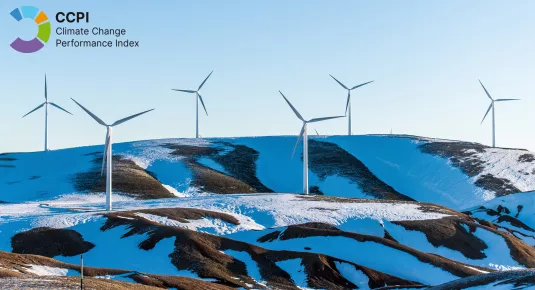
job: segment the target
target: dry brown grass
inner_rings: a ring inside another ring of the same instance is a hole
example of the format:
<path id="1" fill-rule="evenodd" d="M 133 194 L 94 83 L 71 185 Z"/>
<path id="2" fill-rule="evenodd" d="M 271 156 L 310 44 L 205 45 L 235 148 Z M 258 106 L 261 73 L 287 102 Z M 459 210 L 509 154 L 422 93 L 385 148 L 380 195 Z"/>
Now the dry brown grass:
<path id="1" fill-rule="evenodd" d="M 167 198 L 174 197 L 157 179 L 144 169 L 138 166 L 131 160 L 125 159 L 118 155 L 114 155 L 112 172 L 113 176 L 113 191 L 114 191 L 140 199 L 148 199 Z M 105 191 L 105 174 L 101 176 L 101 171 L 102 153 L 93 159 L 93 167 L 90 171 L 76 174 L 73 180 L 76 191 L 102 192 Z"/>
<path id="2" fill-rule="evenodd" d="M 79 233 L 73 230 L 65 229 L 56 229 L 44 227 L 39 228 L 35 228 L 28 231 L 18 233 L 11 238 L 11 245 L 14 253 L 43 255 L 41 256 L 54 257 L 59 255 L 66 256 L 72 256 L 81 254 L 86 252 L 94 247 L 92 243 L 85 241 Z"/>

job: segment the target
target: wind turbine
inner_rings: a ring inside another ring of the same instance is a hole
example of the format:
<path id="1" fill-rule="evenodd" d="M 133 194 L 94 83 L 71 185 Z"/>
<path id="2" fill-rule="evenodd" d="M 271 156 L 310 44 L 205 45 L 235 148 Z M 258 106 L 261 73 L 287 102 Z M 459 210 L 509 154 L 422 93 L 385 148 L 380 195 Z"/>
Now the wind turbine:
<path id="1" fill-rule="evenodd" d="M 480 80 L 478 80 L 480 83 L 486 94 L 491 101 L 491 103 L 482 120 L 481 123 L 482 124 L 491 109 L 492 109 L 492 147 L 495 147 L 495 102 L 508 101 L 521 100 L 519 99 L 493 99 Z"/>
<path id="2" fill-rule="evenodd" d="M 171 90 L 178 91 L 188 93 L 192 93 L 196 94 L 196 138 L 199 138 L 199 100 L 200 100 L 203 107 L 207 116 L 208 116 L 208 114 L 204 103 L 202 97 L 199 92 L 205 83 L 211 75 L 214 72 L 212 71 L 200 85 L 197 89 L 198 90 L 191 90 L 173 89 Z"/>
<path id="3" fill-rule="evenodd" d="M 372 82 L 374 81 L 371 81 L 357 85 L 351 88 L 349 88 L 335 78 L 334 76 L 330 75 L 333 79 L 345 89 L 348 91 L 347 100 L 345 112 L 346 116 L 348 114 L 348 134 L 349 136 L 352 135 L 351 126 L 351 105 L 350 101 L 351 95 L 351 91 L 355 89 L 363 86 Z M 348 112 L 348 110 L 349 111 L 349 115 Z"/>
<path id="4" fill-rule="evenodd" d="M 48 102 L 47 90 L 47 86 L 46 73 L 45 76 L 45 81 L 44 92 L 45 102 L 41 104 L 23 116 L 21 117 L 23 118 L 44 106 L 45 110 L 45 126 L 44 147 L 44 151 L 48 151 L 48 105 L 50 105 L 59 109 L 67 113 L 72 115 L 73 114 L 58 105 L 52 102 Z"/>
<path id="5" fill-rule="evenodd" d="M 304 194 L 309 194 L 308 177 L 308 138 L 307 127 L 308 123 L 312 123 L 332 119 L 339 118 L 345 116 L 336 116 L 330 117 L 314 118 L 309 120 L 305 120 L 289 101 L 283 94 L 283 93 L 279 91 L 292 110 L 295 114 L 303 123 L 303 125 L 296 143 L 292 155 L 292 159 L 294 155 L 300 140 L 303 138 L 303 188 Z"/>
<path id="6" fill-rule="evenodd" d="M 102 164 L 101 173 L 102 177 L 104 170 L 105 165 L 106 167 L 106 210 L 111 212 L 112 208 L 112 127 L 116 126 L 134 118 L 151 111 L 155 109 L 149 110 L 136 114 L 130 116 L 119 120 L 109 125 L 104 122 L 99 118 L 87 109 L 80 104 L 75 100 L 71 98 L 75 103 L 79 106 L 97 122 L 101 125 L 106 127 L 107 131 L 105 143 L 105 147 Z"/>

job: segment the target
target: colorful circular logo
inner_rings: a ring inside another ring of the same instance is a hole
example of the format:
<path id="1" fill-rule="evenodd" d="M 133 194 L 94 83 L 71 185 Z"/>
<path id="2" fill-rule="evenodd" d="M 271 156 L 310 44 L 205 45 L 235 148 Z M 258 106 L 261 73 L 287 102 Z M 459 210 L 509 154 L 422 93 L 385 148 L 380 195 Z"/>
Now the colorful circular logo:
<path id="1" fill-rule="evenodd" d="M 44 12 L 33 6 L 24 6 L 15 9 L 10 13 L 13 18 L 20 22 L 23 19 L 33 19 L 38 26 L 38 32 L 35 38 L 31 40 L 27 41 L 19 38 L 12 42 L 10 46 L 17 51 L 24 53 L 32 53 L 37 51 L 44 47 L 44 46 L 49 40 L 51 33 L 51 24 L 48 20 L 47 16 Z"/>

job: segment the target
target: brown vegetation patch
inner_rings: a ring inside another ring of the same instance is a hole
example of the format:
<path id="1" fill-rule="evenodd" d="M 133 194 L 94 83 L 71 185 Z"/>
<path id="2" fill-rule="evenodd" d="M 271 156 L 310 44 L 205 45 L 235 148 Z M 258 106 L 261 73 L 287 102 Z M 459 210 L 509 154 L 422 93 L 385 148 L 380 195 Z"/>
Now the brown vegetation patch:
<path id="1" fill-rule="evenodd" d="M 476 143 L 464 142 L 456 141 L 458 142 L 428 142 L 421 144 L 418 148 L 424 153 L 435 155 L 446 158 L 456 167 L 468 176 L 473 177 L 483 172 L 486 165 L 485 162 L 477 157 L 477 153 L 484 153 L 486 149 L 491 147 Z M 497 196 L 501 196 L 519 192 L 521 191 L 513 185 L 509 180 L 496 177 L 490 174 L 486 174 L 478 178 L 475 183 L 479 187 L 495 192 Z"/>
<path id="2" fill-rule="evenodd" d="M 523 289 L 535 286 L 535 270 L 531 269 L 526 270 L 517 270 L 498 272 L 486 274 L 482 274 L 477 276 L 461 279 L 460 279 L 433 287 L 429 287 L 430 290 L 440 290 L 463 289 L 474 287 L 481 287 L 492 288 L 501 285 L 512 285 L 511 289 Z"/>
<path id="3" fill-rule="evenodd" d="M 178 221 L 182 223 L 189 223 L 188 219 L 189 220 L 198 220 L 204 218 L 208 218 L 219 219 L 228 223 L 235 225 L 239 225 L 240 223 L 238 219 L 231 215 L 226 213 L 219 212 L 193 208 L 158 208 L 156 209 L 148 209 L 127 211 L 123 211 L 118 215 L 132 217 L 136 212 L 149 214 L 161 216 Z"/>
<path id="4" fill-rule="evenodd" d="M 247 193 L 254 193 L 256 192 L 254 188 L 246 183 L 240 180 L 195 162 L 186 162 L 186 163 L 193 173 L 193 185 L 203 188 L 204 191 L 213 193 L 224 194 Z"/>
<path id="5" fill-rule="evenodd" d="M 2 279 L 0 281 L 0 289 L 33 289 L 37 290 L 48 289 L 80 289 L 80 278 L 76 277 L 56 277 L 47 276 L 45 277 L 26 277 Z M 102 289 L 111 290 L 162 290 L 160 288 L 112 280 L 99 278 L 84 278 L 84 289 L 89 290 L 98 290 Z"/>
<path id="6" fill-rule="evenodd" d="M 112 169 L 113 183 L 113 191 L 119 192 L 138 199 L 148 199 L 167 198 L 174 197 L 151 173 L 136 165 L 133 161 L 124 158 L 118 155 L 113 155 Z M 76 174 L 73 180 L 75 189 L 78 191 L 103 192 L 106 190 L 106 177 L 105 172 L 101 175 L 102 154 L 92 159 L 93 167 L 90 171 Z"/>
<path id="7" fill-rule="evenodd" d="M 429 242 L 435 247 L 442 246 L 460 252 L 466 257 L 470 259 L 484 259 L 486 256 L 483 251 L 489 247 L 484 242 L 473 234 L 477 227 L 473 223 L 468 224 L 456 217 L 446 217 L 441 219 L 431 220 L 395 221 L 391 223 L 399 225 L 407 230 L 414 231 L 419 231 L 425 234 Z M 463 224 L 469 226 L 470 231 L 467 231 Z"/>
<path id="8" fill-rule="evenodd" d="M 213 160 L 221 164 L 228 173 L 234 177 L 246 183 L 254 188 L 255 192 L 261 192 L 265 193 L 273 191 L 260 182 L 261 181 L 257 178 L 256 165 L 259 156 L 259 152 L 249 147 L 242 145 L 236 145 L 228 143 L 223 144 L 232 148 L 232 150 L 223 154 L 217 155 L 212 157 Z"/>
<path id="9" fill-rule="evenodd" d="M 151 286 L 158 287 L 158 289 L 165 288 L 163 289 L 175 288 L 181 290 L 226 290 L 235 289 L 235 288 L 226 286 L 224 285 L 211 283 L 196 279 L 188 278 L 184 277 L 170 276 L 165 276 L 151 275 L 149 276 L 137 273 L 128 276 L 138 283 Z"/>
<path id="10" fill-rule="evenodd" d="M 519 156 L 518 161 L 520 162 L 524 162 L 528 163 L 533 162 L 535 161 L 535 156 L 532 154 L 527 153 Z"/>
<path id="11" fill-rule="evenodd" d="M 120 217 L 130 214 L 124 212 L 106 213 L 107 220 L 101 230 L 107 230 L 119 226 L 126 226 L 130 230 L 122 236 L 129 236 L 137 234 L 146 234 L 150 237 L 138 246 L 144 250 L 150 250 L 160 241 L 165 238 L 175 237 L 175 248 L 170 254 L 171 262 L 180 270 L 188 270 L 194 272 L 202 278 L 212 278 L 217 279 L 218 283 L 232 287 L 247 287 L 246 283 L 254 285 L 254 287 L 263 288 L 248 276 L 246 266 L 243 262 L 223 253 L 228 250 L 247 252 L 257 264 L 260 273 L 270 289 L 296 289 L 289 274 L 277 266 L 275 262 L 298 258 L 302 259 L 310 285 L 331 289 L 341 289 L 355 286 L 340 275 L 333 263 L 337 261 L 348 263 L 357 267 L 361 266 L 327 256 L 303 252 L 283 251 L 272 251 L 242 242 L 177 227 L 164 226 L 142 218 L 133 216 L 136 219 L 125 219 Z M 370 269 L 362 267 L 378 285 L 420 285 L 420 284 L 404 280 Z M 317 224 L 321 228 L 332 228 L 328 225 Z"/>
<path id="12" fill-rule="evenodd" d="M 293 225 L 288 227 L 279 237 L 280 240 L 286 240 L 298 238 L 324 236 L 338 236 L 353 239 L 358 242 L 373 242 L 401 251 L 405 252 L 415 257 L 422 262 L 434 265 L 459 277 L 465 277 L 480 274 L 480 272 L 467 267 L 465 264 L 448 259 L 440 256 L 422 252 L 391 240 L 380 237 L 342 231 L 330 225 L 319 223 L 305 223 L 307 224 Z M 487 271 L 492 271 L 492 270 L 484 268 L 480 268 Z M 480 267 L 469 266 L 473 268 L 478 268 Z"/>
<path id="13" fill-rule="evenodd" d="M 148 273 L 143 273 L 131 272 L 127 270 L 84 267 L 84 281 L 85 289 L 156 289 L 151 286 L 162 288 L 162 285 L 165 287 L 181 289 L 202 289 L 225 290 L 230 288 L 196 279 L 177 276 L 167 276 L 155 275 Z M 70 285 L 71 280 L 78 282 L 72 285 L 79 285 L 80 281 L 78 277 L 38 277 L 26 270 L 33 265 L 42 265 L 46 266 L 80 271 L 80 266 L 65 263 L 49 258 L 37 255 L 21 254 L 17 254 L 0 251 L 0 278 L 13 277 L 37 279 L 49 280 L 62 279 L 67 279 L 70 284 L 58 284 L 56 285 Z M 106 279 L 94 279 L 90 277 L 127 274 L 130 273 L 129 277 L 135 280 L 138 284 L 127 283 Z M 0 289 L 4 289 L 5 285 L 15 285 L 15 279 L 12 283 L 7 280 L 2 279 L 0 282 Z M 40 287 L 33 288 L 23 288 L 26 289 L 50 289 L 39 285 L 47 285 L 35 283 Z M 163 283 L 160 285 L 154 282 L 159 281 Z M 19 289 L 16 287 L 10 287 L 9 289 Z M 49 284 L 49 288 L 56 284 Z M 115 288 L 118 284 L 120 288 Z M 29 284 L 24 284 L 25 287 Z M 142 283 L 148 286 L 141 285 Z"/>
<path id="14" fill-rule="evenodd" d="M 246 146 L 240 145 L 235 145 L 225 142 L 213 143 L 214 147 L 208 146 L 199 146 L 176 144 L 166 144 L 162 146 L 174 150 L 169 154 L 184 157 L 184 162 L 193 173 L 193 185 L 197 186 L 208 192 L 222 194 L 245 193 L 268 192 L 273 192 L 272 190 L 264 186 L 259 180 L 256 175 L 256 163 L 259 153 L 255 150 Z M 202 157 L 209 158 L 218 163 L 224 168 L 226 172 L 222 172 L 203 165 L 197 161 Z M 230 150 L 222 148 L 231 148 Z"/>
<path id="15" fill-rule="evenodd" d="M 499 223 L 506 222 L 510 224 L 515 227 L 523 229 L 528 231 L 535 232 L 535 230 L 516 218 L 508 215 L 501 215 L 496 221 L 496 223 L 501 224 Z"/>
<path id="16" fill-rule="evenodd" d="M 11 244 L 14 253 L 27 254 L 34 254 L 49 257 L 54 257 L 59 255 L 66 256 L 75 256 L 86 252 L 93 248 L 95 244 L 85 241 L 79 233 L 73 230 L 67 229 L 56 229 L 45 227 L 40 227 L 16 234 L 11 239 Z"/>
<path id="17" fill-rule="evenodd" d="M 519 263 L 527 267 L 531 268 L 535 267 L 535 248 L 525 243 L 509 232 L 500 231 L 497 226 L 489 222 L 482 222 L 478 220 L 479 224 L 470 218 L 461 218 L 457 217 L 447 217 L 437 220 L 403 221 L 392 222 L 402 226 L 408 230 L 416 230 L 424 233 L 430 243 L 436 247 L 443 246 L 460 252 L 467 257 L 471 259 L 482 259 L 487 256 L 482 252 L 488 246 L 481 240 L 471 234 L 478 230 L 486 230 L 502 237 L 508 246 L 512 258 Z M 471 231 L 469 233 L 461 224 L 467 225 Z"/>
<path id="18" fill-rule="evenodd" d="M 162 145 L 163 147 L 174 150 L 170 154 L 178 156 L 188 157 L 192 157 L 196 158 L 204 156 L 211 156 L 219 153 L 222 149 L 206 146 L 199 146 L 189 145 L 175 144 L 170 143 Z"/>
<path id="19" fill-rule="evenodd" d="M 491 174 L 486 174 L 481 176 L 475 181 L 475 185 L 486 189 L 495 192 L 497 196 L 502 196 L 516 193 L 521 191 L 513 185 L 510 180 L 503 178 L 496 177 Z"/>
<path id="20" fill-rule="evenodd" d="M 361 161 L 339 146 L 333 143 L 311 140 L 309 142 L 309 156 L 310 168 L 320 179 L 324 179 L 328 176 L 336 175 L 347 178 L 361 188 L 363 192 L 376 198 L 381 199 L 402 200 L 411 201 L 413 199 L 396 191 L 396 190 L 375 176 Z"/>

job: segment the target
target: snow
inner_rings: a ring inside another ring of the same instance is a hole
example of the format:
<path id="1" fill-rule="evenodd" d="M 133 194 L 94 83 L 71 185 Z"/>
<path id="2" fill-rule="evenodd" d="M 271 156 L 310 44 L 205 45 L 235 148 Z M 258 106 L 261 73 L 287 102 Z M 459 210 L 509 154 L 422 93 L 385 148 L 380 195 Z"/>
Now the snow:
<path id="1" fill-rule="evenodd" d="M 25 266 L 26 271 L 39 276 L 79 276 L 79 272 L 67 269 L 40 265 L 33 265 L 31 264 L 26 267 Z"/>
<path id="2" fill-rule="evenodd" d="M 335 262 L 337 268 L 341 275 L 343 276 L 349 281 L 356 285 L 357 285 L 358 289 L 360 289 L 365 290 L 370 289 L 368 284 L 369 280 L 368 276 L 363 273 L 362 271 L 358 270 L 352 265 L 347 263 L 339 262 Z"/>
<path id="3" fill-rule="evenodd" d="M 79 232 L 85 240 L 95 244 L 94 248 L 84 254 L 84 265 L 93 267 L 112 268 L 166 275 L 178 275 L 178 270 L 171 262 L 169 255 L 173 252 L 175 238 L 166 238 L 158 242 L 153 249 L 146 251 L 139 248 L 139 244 L 149 237 L 145 234 L 126 237 L 122 237 L 129 229 L 125 226 L 121 226 L 105 231 L 99 230 L 104 224 L 106 218 L 102 217 L 93 222 L 80 224 L 70 228 Z M 79 256 L 72 257 L 56 256 L 54 258 L 63 262 L 74 264 L 79 264 Z"/>
<path id="4" fill-rule="evenodd" d="M 302 260 L 297 258 L 296 259 L 292 259 L 281 261 L 276 262 L 276 265 L 289 274 L 291 278 L 295 285 L 301 288 L 308 288 L 307 276 L 304 268 L 302 264 Z"/>
<path id="5" fill-rule="evenodd" d="M 223 253 L 243 262 L 246 266 L 247 274 L 258 283 L 264 286 L 266 282 L 264 280 L 261 275 L 257 264 L 251 257 L 247 252 L 238 251 L 230 250 L 225 250 L 227 251 L 223 251 Z"/>
<path id="6" fill-rule="evenodd" d="M 474 154 L 474 156 L 486 163 L 483 170 L 475 179 L 476 179 L 484 175 L 490 174 L 498 178 L 503 178 L 511 181 L 513 185 L 521 191 L 530 191 L 535 190 L 535 162 L 519 162 L 519 156 L 526 154 L 531 154 L 533 153 L 523 150 L 518 150 L 510 149 L 506 150 L 497 148 L 486 148 L 483 153 Z"/>
<path id="7" fill-rule="evenodd" d="M 383 221 L 369 218 L 364 218 L 360 219 L 351 219 L 340 225 L 337 227 L 341 230 L 349 232 L 355 232 L 360 234 L 371 235 L 381 237 L 385 236 L 384 235 Z"/>
<path id="8" fill-rule="evenodd" d="M 231 233 L 240 230 L 240 226 L 236 226 L 223 221 L 218 219 L 208 218 L 204 218 L 197 220 L 188 220 L 188 223 L 184 223 L 161 216 L 143 213 L 136 213 L 136 215 L 157 223 L 168 226 L 175 226 L 197 231 L 213 234 L 223 235 Z"/>

